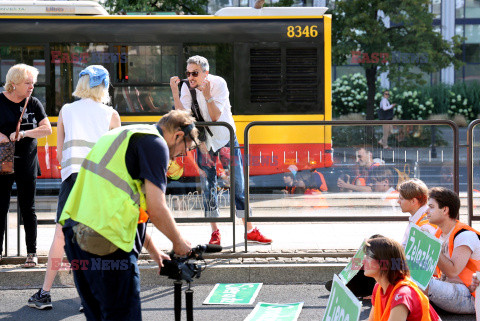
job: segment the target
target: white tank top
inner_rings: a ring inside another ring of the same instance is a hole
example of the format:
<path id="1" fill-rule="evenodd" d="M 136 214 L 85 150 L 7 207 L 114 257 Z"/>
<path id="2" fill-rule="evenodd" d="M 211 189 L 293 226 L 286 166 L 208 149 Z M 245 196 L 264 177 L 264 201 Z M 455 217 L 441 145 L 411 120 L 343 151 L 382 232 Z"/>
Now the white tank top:
<path id="1" fill-rule="evenodd" d="M 79 172 L 82 163 L 94 145 L 103 134 L 109 131 L 111 120 L 113 112 L 113 108 L 90 99 L 83 99 L 69 104 L 65 104 L 61 110 L 65 134 L 64 144 L 62 152 L 61 172 L 62 182 L 73 173 Z"/>

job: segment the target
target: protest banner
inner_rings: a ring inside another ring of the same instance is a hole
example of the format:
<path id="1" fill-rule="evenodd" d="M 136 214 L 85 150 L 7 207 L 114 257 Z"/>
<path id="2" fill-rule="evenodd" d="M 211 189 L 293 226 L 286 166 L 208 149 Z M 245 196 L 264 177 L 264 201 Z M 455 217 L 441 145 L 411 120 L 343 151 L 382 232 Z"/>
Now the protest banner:
<path id="1" fill-rule="evenodd" d="M 334 277 L 331 291 L 324 316 L 322 320 L 325 321 L 357 321 L 359 320 L 362 304 L 348 288 L 344 284 L 336 274 Z"/>
<path id="2" fill-rule="evenodd" d="M 410 231 L 405 250 L 407 264 L 410 270 L 411 277 L 423 291 L 425 290 L 434 272 L 438 262 L 441 249 L 441 242 L 433 236 L 420 230 L 415 224 L 410 224 Z M 391 268 L 393 269 L 397 267 L 400 268 L 401 264 L 400 259 L 396 260 L 392 259 Z"/>
<path id="3" fill-rule="evenodd" d="M 262 283 L 239 283 L 235 284 L 216 284 L 214 288 L 210 293 L 203 303 L 204 304 L 253 304 L 254 301 L 260 290 Z"/>
<path id="4" fill-rule="evenodd" d="M 365 244 L 364 240 L 359 248 L 356 253 L 344 269 L 339 273 L 339 278 L 344 282 L 342 283 L 346 284 L 358 273 L 362 266 L 362 262 L 365 255 L 365 253 L 363 250 Z"/>
<path id="5" fill-rule="evenodd" d="M 247 317 L 244 321 L 268 321 L 272 320 L 279 321 L 296 321 L 301 311 L 303 306 L 303 302 L 296 303 L 282 304 L 274 304 L 261 302 L 256 305 L 254 309 Z"/>

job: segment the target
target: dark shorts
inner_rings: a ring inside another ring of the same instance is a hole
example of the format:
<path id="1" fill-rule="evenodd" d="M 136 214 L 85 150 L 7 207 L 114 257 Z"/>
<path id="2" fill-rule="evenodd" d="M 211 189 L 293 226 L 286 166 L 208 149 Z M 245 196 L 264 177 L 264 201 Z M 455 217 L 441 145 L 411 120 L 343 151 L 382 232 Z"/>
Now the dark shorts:
<path id="1" fill-rule="evenodd" d="M 69 177 L 62 182 L 59 193 L 59 197 L 58 201 L 57 208 L 56 222 L 58 223 L 60 217 L 66 202 L 71 191 L 72 190 L 77 177 L 78 173 L 72 173 Z"/>

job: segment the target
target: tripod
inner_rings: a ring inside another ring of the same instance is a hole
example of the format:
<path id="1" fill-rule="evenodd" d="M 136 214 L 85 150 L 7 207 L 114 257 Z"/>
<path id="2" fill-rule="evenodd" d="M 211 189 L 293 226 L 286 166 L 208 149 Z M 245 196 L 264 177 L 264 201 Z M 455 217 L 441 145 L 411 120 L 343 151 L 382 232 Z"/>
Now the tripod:
<path id="1" fill-rule="evenodd" d="M 182 281 L 178 280 L 174 282 L 174 307 L 175 321 L 181 321 L 181 293 Z M 191 283 L 187 281 L 188 287 L 185 291 L 186 305 L 186 311 L 187 321 L 193 321 L 193 291 L 191 288 Z"/>

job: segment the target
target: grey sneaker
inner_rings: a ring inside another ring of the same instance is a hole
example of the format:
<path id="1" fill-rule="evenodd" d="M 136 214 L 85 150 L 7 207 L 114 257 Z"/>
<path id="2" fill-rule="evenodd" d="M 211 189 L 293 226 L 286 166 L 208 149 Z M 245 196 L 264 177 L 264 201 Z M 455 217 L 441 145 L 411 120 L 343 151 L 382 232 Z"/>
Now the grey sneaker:
<path id="1" fill-rule="evenodd" d="M 31 297 L 28 301 L 28 306 L 31 307 L 42 310 L 45 309 L 51 309 L 52 307 L 51 298 L 50 294 L 45 295 L 41 296 L 41 289 Z"/>

